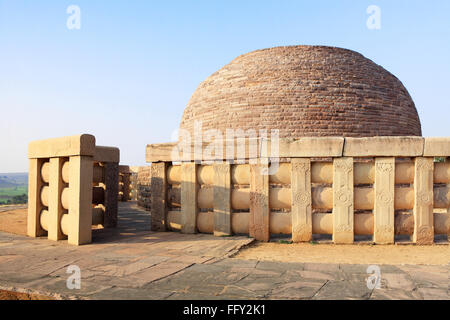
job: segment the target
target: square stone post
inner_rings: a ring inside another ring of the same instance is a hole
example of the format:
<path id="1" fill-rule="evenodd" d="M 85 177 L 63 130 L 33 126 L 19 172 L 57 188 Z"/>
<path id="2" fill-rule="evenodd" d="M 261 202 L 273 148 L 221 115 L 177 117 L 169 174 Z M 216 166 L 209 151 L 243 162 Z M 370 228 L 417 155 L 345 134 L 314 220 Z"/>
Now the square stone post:
<path id="1" fill-rule="evenodd" d="M 445 160 L 445 161 L 450 167 L 450 157 L 446 157 Z M 447 214 L 450 215 L 450 205 L 447 209 Z M 446 185 L 447 189 L 450 189 L 450 183 Z M 447 238 L 450 242 L 450 234 L 447 234 Z M 433 217 L 434 219 L 434 216 Z"/>
<path id="2" fill-rule="evenodd" d="M 213 188 L 214 198 L 214 235 L 217 236 L 232 235 L 231 224 L 231 214 L 232 210 L 231 205 L 231 165 L 228 163 L 213 163 L 214 171 L 214 184 Z"/>
<path id="3" fill-rule="evenodd" d="M 88 156 L 71 156 L 69 160 L 69 218 L 68 243 L 71 244 L 78 245 L 90 243 L 92 239 L 92 200 L 93 168 L 93 158 Z"/>
<path id="4" fill-rule="evenodd" d="M 181 197 L 182 227 L 181 232 L 189 234 L 197 232 L 197 225 L 196 223 L 198 210 L 197 199 L 198 188 L 197 177 L 197 164 L 193 162 L 185 162 L 181 164 Z"/>
<path id="5" fill-rule="evenodd" d="M 121 191 L 119 187 L 119 189 L 122 193 L 122 195 L 119 200 L 125 202 L 130 200 L 130 185 L 131 181 L 130 176 L 131 176 L 130 167 L 126 165 L 119 165 L 119 184 L 121 184 Z"/>
<path id="6" fill-rule="evenodd" d="M 105 209 L 104 216 L 104 227 L 107 228 L 117 227 L 118 211 L 118 189 L 119 185 L 118 181 L 119 177 L 119 167 L 118 163 L 114 162 L 103 162 L 104 172 L 104 184 L 100 184 L 104 189 L 104 205 Z"/>
<path id="7" fill-rule="evenodd" d="M 309 158 L 293 158 L 291 161 L 291 181 L 292 203 L 291 207 L 292 223 L 292 242 L 312 241 L 312 208 L 311 185 L 311 162 Z"/>
<path id="8" fill-rule="evenodd" d="M 259 163 L 257 164 L 250 164 L 250 211 L 249 232 L 249 236 L 262 241 L 270 241 L 270 233 L 269 224 L 270 220 L 269 193 L 269 186 L 268 163 Z"/>
<path id="9" fill-rule="evenodd" d="M 353 171 L 353 157 L 342 157 L 340 158 L 334 158 L 333 167 L 333 241 L 337 244 L 351 244 L 354 240 L 354 194 Z"/>
<path id="10" fill-rule="evenodd" d="M 395 157 L 377 157 L 375 160 L 375 180 L 374 189 L 375 193 L 374 206 L 374 236 L 373 241 L 378 244 L 390 244 L 394 243 L 394 230 L 395 214 L 394 205 L 395 193 L 394 195 L 395 187 Z"/>
<path id="11" fill-rule="evenodd" d="M 128 172 L 123 175 L 123 191 L 122 189 L 123 195 L 123 200 L 121 201 L 129 201 L 130 199 L 130 173 Z"/>
<path id="12" fill-rule="evenodd" d="M 61 198 L 62 192 L 65 186 L 62 177 L 62 167 L 65 161 L 65 158 L 57 157 L 59 158 L 50 158 L 49 177 L 49 208 L 48 235 L 48 239 L 56 241 L 64 238 L 61 228 L 61 219 L 64 212 L 62 205 Z"/>
<path id="13" fill-rule="evenodd" d="M 433 173 L 434 167 L 433 158 L 429 157 L 416 157 L 415 162 L 414 189 L 414 226 L 413 241 L 417 244 L 432 244 L 434 240 L 433 197 Z"/>
<path id="14" fill-rule="evenodd" d="M 151 230 L 156 231 L 167 231 L 167 181 L 166 176 L 167 166 L 167 162 L 158 162 L 151 164 Z"/>
<path id="15" fill-rule="evenodd" d="M 41 202 L 40 197 L 41 190 L 44 184 L 41 175 L 41 169 L 42 165 L 46 160 L 41 158 L 37 159 L 33 158 L 34 159 L 29 159 L 28 188 L 28 209 L 27 228 L 27 232 L 28 236 L 33 237 L 37 237 L 45 235 L 46 231 L 41 228 L 40 221 L 40 216 L 43 206 Z"/>

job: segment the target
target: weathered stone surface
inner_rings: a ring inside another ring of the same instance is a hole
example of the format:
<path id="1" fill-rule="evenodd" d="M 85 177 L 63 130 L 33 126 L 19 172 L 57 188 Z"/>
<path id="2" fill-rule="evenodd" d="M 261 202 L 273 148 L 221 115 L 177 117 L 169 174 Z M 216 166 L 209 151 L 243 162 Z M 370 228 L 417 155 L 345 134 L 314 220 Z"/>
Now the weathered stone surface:
<path id="1" fill-rule="evenodd" d="M 423 156 L 426 157 L 449 157 L 450 155 L 450 137 L 426 137 L 424 140 L 424 149 Z"/>
<path id="2" fill-rule="evenodd" d="M 386 157 L 399 156 L 408 157 L 423 156 L 424 139 L 421 137 L 396 137 L 378 136 L 380 137 L 360 138 L 345 138 L 345 142 L 343 156 L 360 157 Z"/>
<path id="3" fill-rule="evenodd" d="M 434 198 L 433 193 L 433 158 L 419 157 L 415 159 L 414 199 L 414 207 L 413 211 L 414 215 L 414 226 L 413 241 L 418 244 L 431 244 L 434 242 L 433 199 Z"/>
<path id="4" fill-rule="evenodd" d="M 232 213 L 231 204 L 231 167 L 229 163 L 220 163 L 218 164 L 214 164 L 215 182 L 213 187 L 214 199 L 214 235 L 219 236 L 232 235 L 231 224 L 231 211 Z"/>
<path id="5" fill-rule="evenodd" d="M 421 294 L 416 290 L 412 291 L 413 290 L 403 290 L 395 289 L 397 290 L 387 289 L 378 289 L 373 291 L 371 297 L 370 295 L 370 300 L 421 300 L 422 298 Z"/>
<path id="6" fill-rule="evenodd" d="M 97 299 L 268 299 L 448 299 L 448 265 L 381 265 L 381 289 L 367 289 L 367 265 L 320 263 L 293 263 L 225 258 L 236 248 L 240 248 L 252 240 L 245 237 L 219 238 L 208 235 L 191 235 L 164 232 L 160 233 L 149 232 L 149 214 L 129 202 L 120 204 L 118 229 L 102 229 L 94 231 L 94 244 L 88 246 L 70 247 L 63 242 L 53 242 L 42 239 L 34 239 L 0 232 L 0 288 L 20 288 L 36 291 L 41 291 L 60 298 Z M 66 288 L 67 265 L 77 264 L 81 270 L 82 290 L 70 290 Z M 102 243 L 102 234 L 108 235 L 108 243 Z M 207 259 L 213 256 L 217 259 Z"/>
<path id="7" fill-rule="evenodd" d="M 120 151 L 119 149 L 114 147 L 96 146 L 95 148 L 94 157 L 94 161 L 99 162 L 112 162 L 119 163 L 120 161 Z"/>
<path id="8" fill-rule="evenodd" d="M 291 211 L 292 225 L 292 241 L 296 242 L 307 241 L 311 241 L 313 228 L 312 225 L 312 208 L 311 185 L 311 164 L 310 159 L 292 159 L 291 168 L 291 175 L 292 207 Z"/>
<path id="9" fill-rule="evenodd" d="M 137 189 L 137 201 L 139 206 L 144 208 L 149 211 L 151 207 L 151 166 L 143 166 L 139 167 L 136 179 Z"/>
<path id="10" fill-rule="evenodd" d="M 32 237 L 36 237 L 44 235 L 45 231 L 41 228 L 40 223 L 40 216 L 43 206 L 41 202 L 40 197 L 41 190 L 44 184 L 41 175 L 41 168 L 44 162 L 44 159 L 30 159 L 29 162 L 28 187 L 28 209 L 27 228 L 27 232 L 28 236 Z"/>
<path id="11" fill-rule="evenodd" d="M 450 295 L 448 289 L 428 288 L 418 288 L 418 293 L 422 296 L 424 300 L 448 300 L 450 299 Z"/>
<path id="12" fill-rule="evenodd" d="M 312 299 L 318 300 L 335 299 L 369 299 L 371 292 L 367 287 L 366 281 L 328 281 Z"/>
<path id="13" fill-rule="evenodd" d="M 407 291 L 412 291 L 415 287 L 415 285 L 410 276 L 406 274 L 402 273 L 387 273 L 382 270 L 382 287 L 385 287 L 389 289 L 399 289 Z"/>
<path id="14" fill-rule="evenodd" d="M 107 162 L 103 163 L 105 179 L 105 183 L 100 185 L 104 191 L 104 221 L 103 225 L 107 228 L 113 228 L 117 226 L 118 202 L 118 189 L 119 167 L 117 162 Z"/>
<path id="15" fill-rule="evenodd" d="M 256 164 L 250 166 L 250 211 L 249 234 L 252 237 L 258 240 L 269 241 L 270 237 L 269 222 L 270 217 L 269 196 L 269 185 L 268 164 Z"/>
<path id="16" fill-rule="evenodd" d="M 271 291 L 269 298 L 282 299 L 299 299 L 312 298 L 323 286 L 327 282 L 323 280 L 321 281 L 311 281 L 299 280 L 279 285 L 275 289 Z"/>
<path id="17" fill-rule="evenodd" d="M 344 137 L 303 137 L 298 139 L 286 138 L 279 139 L 278 146 L 278 150 L 272 146 L 272 141 L 263 139 L 262 144 L 267 146 L 266 148 L 262 147 L 261 157 L 338 157 L 342 156 L 344 144 Z"/>
<path id="18" fill-rule="evenodd" d="M 92 238 L 91 230 L 92 220 L 92 198 L 93 164 L 92 157 L 80 156 L 73 156 L 68 160 L 70 161 L 69 172 L 70 189 L 69 212 L 69 218 L 70 220 L 68 234 L 68 240 L 69 244 L 80 245 L 90 243 Z"/>
<path id="19" fill-rule="evenodd" d="M 167 143 L 155 144 L 147 145 L 146 150 L 146 162 L 151 163 L 149 162 L 154 162 L 165 161 L 167 162 L 178 161 L 175 159 L 172 160 L 172 153 L 174 149 L 177 145 L 176 141 L 175 143 Z"/>
<path id="20" fill-rule="evenodd" d="M 353 176 L 353 158 L 349 157 L 344 157 L 342 158 L 335 158 L 333 166 L 333 242 L 340 244 L 353 243 L 354 233 L 354 199 Z"/>
<path id="21" fill-rule="evenodd" d="M 49 203 L 48 210 L 49 214 L 48 229 L 48 239 L 56 241 L 64 238 L 61 228 L 61 220 L 64 210 L 61 199 L 63 189 L 65 185 L 62 179 L 62 169 L 65 158 L 50 158 L 49 177 Z"/>
<path id="22" fill-rule="evenodd" d="M 35 141 L 29 143 L 28 150 L 28 159 L 37 158 L 64 157 L 80 155 L 87 156 L 94 156 L 95 152 L 95 137 L 87 134 L 80 135 L 57 138 Z"/>
<path id="23" fill-rule="evenodd" d="M 192 96 L 184 112 L 180 127 L 193 134 L 195 122 L 201 121 L 203 130 L 219 130 L 224 134 L 227 129 L 242 129 L 242 135 L 248 130 L 266 129 L 269 135 L 272 129 L 278 129 L 280 138 L 297 138 L 305 136 L 366 136 L 421 135 L 420 122 L 414 104 L 407 91 L 398 79 L 378 65 L 353 51 L 334 47 L 316 46 L 289 46 L 258 50 L 240 56 L 201 83 Z"/>
<path id="24" fill-rule="evenodd" d="M 197 233 L 197 224 L 196 222 L 198 210 L 197 199 L 198 188 L 197 177 L 197 164 L 193 163 L 183 163 L 181 166 L 181 203 L 182 217 L 181 215 L 182 222 L 181 231 L 184 233 Z"/>
<path id="25" fill-rule="evenodd" d="M 375 191 L 374 210 L 373 212 L 374 216 L 374 242 L 378 244 L 390 244 L 394 243 L 394 236 L 395 212 L 394 208 L 395 192 L 395 158 L 391 157 L 392 158 L 375 158 L 375 182 L 374 187 Z"/>
<path id="26" fill-rule="evenodd" d="M 152 221 L 151 223 L 153 231 L 167 231 L 167 187 L 166 174 L 167 162 L 160 162 L 158 163 L 153 163 L 151 167 L 151 187 Z"/>

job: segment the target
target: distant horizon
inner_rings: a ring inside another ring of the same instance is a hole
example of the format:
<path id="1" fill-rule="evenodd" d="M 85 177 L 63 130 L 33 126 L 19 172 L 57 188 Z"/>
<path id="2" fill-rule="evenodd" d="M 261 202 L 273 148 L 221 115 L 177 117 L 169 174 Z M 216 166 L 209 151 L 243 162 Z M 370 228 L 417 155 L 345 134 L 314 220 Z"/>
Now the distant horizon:
<path id="1" fill-rule="evenodd" d="M 202 81 L 240 55 L 256 50 L 280 46 L 303 45 L 320 45 L 344 48 L 358 52 L 381 66 L 398 78 L 406 88 L 414 101 L 421 121 L 423 137 L 449 137 L 450 101 L 447 96 L 450 70 L 450 22 L 448 18 L 450 2 L 442 0 L 432 2 L 399 0 L 325 1 L 234 1 L 212 2 L 204 0 L 155 3 L 144 1 L 129 2 L 91 1 L 48 1 L 0 0 L 0 36 L 3 48 L 0 52 L 0 88 L 2 155 L 0 159 L 0 172 L 26 173 L 28 169 L 27 148 L 29 141 L 86 133 L 94 134 L 98 145 L 119 147 L 121 154 L 121 163 L 132 166 L 145 166 L 145 148 L 147 144 L 170 142 L 179 125 L 184 110 L 191 96 Z M 371 26 L 372 6 L 380 9 L 380 24 Z M 79 24 L 73 18 L 72 4 L 81 10 Z"/>
<path id="2" fill-rule="evenodd" d="M 4 175 L 8 175 L 21 174 L 28 174 L 28 171 L 23 171 L 25 172 L 6 172 L 0 173 L 0 176 Z"/>

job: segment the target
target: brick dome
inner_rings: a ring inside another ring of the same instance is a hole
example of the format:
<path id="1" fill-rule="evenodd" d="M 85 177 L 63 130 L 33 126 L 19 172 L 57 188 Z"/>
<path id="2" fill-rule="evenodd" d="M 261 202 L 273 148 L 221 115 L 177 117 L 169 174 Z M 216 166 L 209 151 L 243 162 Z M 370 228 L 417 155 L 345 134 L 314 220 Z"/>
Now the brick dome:
<path id="1" fill-rule="evenodd" d="M 203 131 L 210 129 L 219 129 L 224 135 L 227 129 L 268 129 L 279 129 L 279 137 L 326 136 L 344 136 L 355 137 L 409 135 L 421 136 L 421 124 L 414 104 L 407 90 L 397 78 L 380 66 L 356 52 L 341 48 L 321 46 L 287 46 L 254 51 L 240 56 L 202 82 L 192 96 L 183 114 L 180 128 L 193 132 L 194 121 L 201 121 Z"/>

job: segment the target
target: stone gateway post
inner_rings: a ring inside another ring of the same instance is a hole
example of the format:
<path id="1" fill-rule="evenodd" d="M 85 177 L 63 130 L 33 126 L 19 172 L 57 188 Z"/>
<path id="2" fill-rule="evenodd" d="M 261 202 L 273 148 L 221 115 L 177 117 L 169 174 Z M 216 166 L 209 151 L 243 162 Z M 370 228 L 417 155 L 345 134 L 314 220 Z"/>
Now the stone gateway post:
<path id="1" fill-rule="evenodd" d="M 29 168 L 29 197 L 27 234 L 31 237 L 47 236 L 51 240 L 55 241 L 67 238 L 69 244 L 78 245 L 86 244 L 92 242 L 92 225 L 102 225 L 106 227 L 117 227 L 117 215 L 118 179 L 119 175 L 118 166 L 120 158 L 119 148 L 95 146 L 95 136 L 84 134 L 75 136 L 36 141 L 30 143 L 28 148 Z"/>

